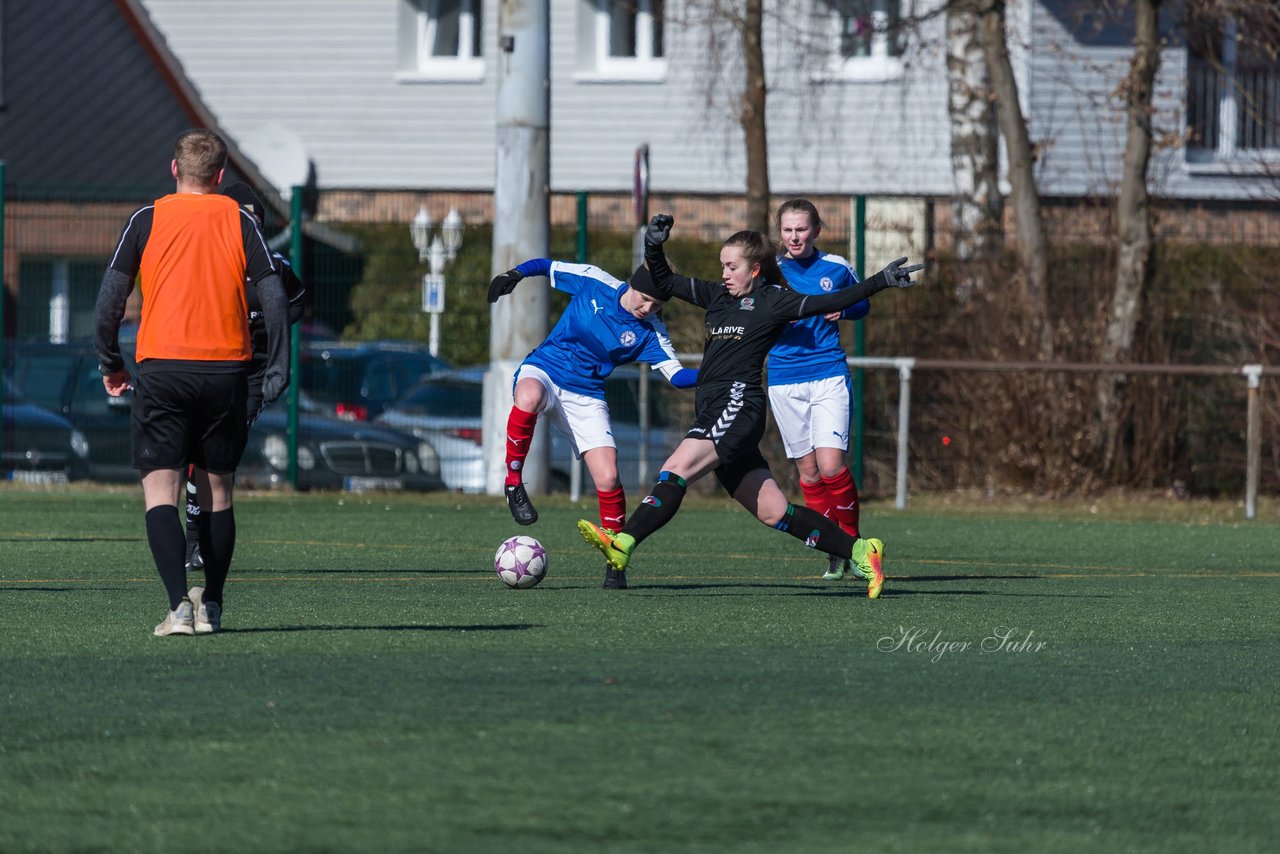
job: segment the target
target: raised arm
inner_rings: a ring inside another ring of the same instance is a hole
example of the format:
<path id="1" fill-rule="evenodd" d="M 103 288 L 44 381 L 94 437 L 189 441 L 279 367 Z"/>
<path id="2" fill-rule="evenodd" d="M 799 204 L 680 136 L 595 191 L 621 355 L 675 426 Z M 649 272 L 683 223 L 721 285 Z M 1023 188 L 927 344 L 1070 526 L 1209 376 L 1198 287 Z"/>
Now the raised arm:
<path id="1" fill-rule="evenodd" d="M 630 284 L 638 291 L 654 298 L 666 301 L 674 297 L 705 307 L 722 288 L 717 284 L 674 274 L 666 260 L 663 245 L 669 237 L 674 218 L 666 213 L 653 216 L 645 231 L 645 266 L 637 269 Z"/>

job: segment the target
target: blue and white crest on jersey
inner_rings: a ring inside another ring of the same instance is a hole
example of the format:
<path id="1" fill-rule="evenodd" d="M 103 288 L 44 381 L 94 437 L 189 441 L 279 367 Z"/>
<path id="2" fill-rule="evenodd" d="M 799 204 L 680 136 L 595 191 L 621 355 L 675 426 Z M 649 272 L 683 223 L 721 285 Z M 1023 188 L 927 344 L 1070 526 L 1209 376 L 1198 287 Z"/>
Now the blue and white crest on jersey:
<path id="1" fill-rule="evenodd" d="M 627 347 L 633 346 L 636 340 L 636 336 L 634 332 L 630 330 L 625 330 L 619 337 L 619 341 L 622 346 Z"/>
<path id="2" fill-rule="evenodd" d="M 753 311 L 755 307 L 754 297 L 745 297 L 740 302 L 740 310 Z"/>
<path id="3" fill-rule="evenodd" d="M 824 275 L 819 282 L 821 289 L 825 292 L 830 292 L 833 287 L 833 282 L 831 278 Z"/>

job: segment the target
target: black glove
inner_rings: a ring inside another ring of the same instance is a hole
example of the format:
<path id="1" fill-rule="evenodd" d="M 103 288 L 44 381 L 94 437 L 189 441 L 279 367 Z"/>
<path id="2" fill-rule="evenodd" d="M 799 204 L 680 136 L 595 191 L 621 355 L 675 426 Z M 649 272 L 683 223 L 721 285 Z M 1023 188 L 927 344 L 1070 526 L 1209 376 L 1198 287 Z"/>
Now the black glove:
<path id="1" fill-rule="evenodd" d="M 288 378 L 277 374 L 268 373 L 263 377 L 262 392 L 264 404 L 270 404 L 278 400 L 287 388 L 288 384 Z"/>
<path id="2" fill-rule="evenodd" d="M 923 264 L 917 264 L 905 267 L 901 266 L 909 259 L 904 256 L 892 262 L 878 274 L 884 276 L 889 286 L 900 288 L 909 288 L 919 283 L 911 279 L 912 274 L 925 268 Z"/>
<path id="3" fill-rule="evenodd" d="M 524 277 L 519 271 L 512 269 L 493 278 L 488 289 L 488 303 L 494 303 L 502 296 L 510 293 Z"/>
<path id="4" fill-rule="evenodd" d="M 674 222 L 674 217 L 666 213 L 653 216 L 645 231 L 644 240 L 646 246 L 661 246 L 669 237 L 671 228 Z"/>

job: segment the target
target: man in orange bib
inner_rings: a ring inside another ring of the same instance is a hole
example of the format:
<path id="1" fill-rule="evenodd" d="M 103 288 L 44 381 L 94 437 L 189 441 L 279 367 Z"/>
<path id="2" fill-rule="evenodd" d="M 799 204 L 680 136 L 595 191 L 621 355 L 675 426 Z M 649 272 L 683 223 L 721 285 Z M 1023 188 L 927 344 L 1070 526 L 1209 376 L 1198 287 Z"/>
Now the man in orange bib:
<path id="1" fill-rule="evenodd" d="M 232 199 L 217 193 L 228 153 L 224 141 L 211 130 L 186 131 L 177 139 L 171 169 L 177 190 L 132 213 L 103 279 L 96 307 L 95 347 L 107 393 L 118 397 L 133 387 L 132 428 L 133 465 L 141 472 L 148 542 L 169 600 L 169 613 L 153 632 L 158 636 L 217 632 L 220 628 L 223 589 L 236 543 L 232 495 L 233 475 L 247 438 L 247 369 L 252 355 L 245 287 L 246 278 L 256 284 L 267 331 L 268 351 L 262 394 L 266 403 L 277 399 L 289 383 L 288 303 L 275 262 L 255 219 Z M 178 511 L 179 496 L 189 463 L 209 471 L 212 502 L 206 542 L 201 542 L 207 585 L 198 605 L 188 598 L 185 563 L 185 539 Z M 136 348 L 136 379 L 131 378 L 119 347 L 119 328 L 136 278 L 144 298 Z"/>

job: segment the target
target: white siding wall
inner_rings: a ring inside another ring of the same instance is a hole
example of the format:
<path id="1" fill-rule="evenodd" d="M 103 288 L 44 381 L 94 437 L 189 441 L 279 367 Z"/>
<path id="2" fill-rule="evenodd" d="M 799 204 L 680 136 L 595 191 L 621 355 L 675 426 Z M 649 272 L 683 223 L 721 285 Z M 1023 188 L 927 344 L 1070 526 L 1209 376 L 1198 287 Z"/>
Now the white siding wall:
<path id="1" fill-rule="evenodd" d="M 480 82 L 408 83 L 396 81 L 400 0 L 224 0 L 212 5 L 182 0 L 145 0 L 146 8 L 223 126 L 282 188 L 302 178 L 305 155 L 314 158 L 323 187 L 481 189 L 492 187 L 497 0 L 485 3 L 484 47 L 487 72 Z M 552 186 L 558 190 L 624 190 L 630 187 L 634 149 L 649 142 L 654 191 L 739 192 L 744 187 L 744 153 L 730 95 L 707 103 L 705 35 L 667 27 L 667 78 L 655 83 L 596 82 L 579 79 L 587 0 L 552 0 Z M 888 83 L 830 83 L 814 88 L 794 61 L 782 64 L 775 48 L 783 35 L 775 21 L 766 37 L 773 62 L 769 116 L 772 185 L 777 192 L 947 193 L 950 187 L 941 58 L 937 49 L 919 56 L 902 79 Z"/>
<path id="2" fill-rule="evenodd" d="M 477 82 L 398 82 L 401 0 L 218 0 L 143 0 L 154 21 L 224 127 L 283 190 L 303 177 L 306 157 L 314 158 L 321 186 L 332 188 L 490 189 L 494 173 L 493 135 L 497 0 L 484 0 L 485 75 Z M 876 82 L 812 82 L 824 58 L 790 51 L 806 0 L 774 0 L 768 25 L 770 185 L 779 194 L 820 192 L 881 195 L 947 195 L 952 191 L 941 15 L 928 19 L 899 79 Z M 670 0 L 666 77 L 658 82 L 602 82 L 582 79 L 590 0 L 552 0 L 552 185 L 557 191 L 629 189 L 635 147 L 649 142 L 654 192 L 742 192 L 745 154 L 735 116 L 738 70 L 723 71 L 716 96 L 709 100 L 707 80 L 716 76 L 706 51 L 707 35 L 677 26 L 682 0 Z M 1119 174 L 1124 131 L 1122 107 L 1107 97 L 1127 70 L 1128 45 L 1082 46 L 1040 2 L 1021 0 L 1010 4 L 1012 47 L 1034 139 L 1044 144 L 1039 169 L 1042 191 L 1050 196 L 1108 193 Z M 1257 194 L 1258 180 L 1186 169 L 1180 148 L 1159 153 L 1152 168 L 1152 187 L 1157 194 L 1194 198 L 1249 198 Z M 1165 128 L 1181 128 L 1183 51 L 1167 50 L 1157 87 Z M 917 0 L 916 9 L 937 8 L 941 0 Z"/>
<path id="3" fill-rule="evenodd" d="M 1082 6 L 1063 0 L 1035 4 L 1032 18 L 1034 49 L 1031 53 L 1031 134 L 1042 147 L 1037 176 L 1042 194 L 1058 196 L 1101 195 L 1114 194 L 1121 175 L 1126 130 L 1123 100 L 1112 96 L 1127 75 L 1132 51 L 1132 28 L 1084 45 L 1072 34 L 1073 16 Z M 1187 199 L 1251 199 L 1275 191 L 1270 182 L 1253 173 L 1232 175 L 1222 168 L 1188 166 L 1181 145 L 1155 150 L 1148 174 L 1148 187 L 1156 196 Z M 1154 93 L 1156 136 L 1176 137 L 1185 127 L 1186 49 L 1177 45 L 1163 50 Z"/>

